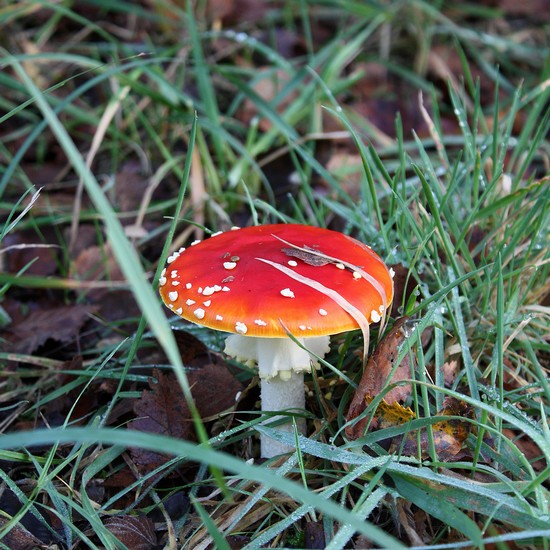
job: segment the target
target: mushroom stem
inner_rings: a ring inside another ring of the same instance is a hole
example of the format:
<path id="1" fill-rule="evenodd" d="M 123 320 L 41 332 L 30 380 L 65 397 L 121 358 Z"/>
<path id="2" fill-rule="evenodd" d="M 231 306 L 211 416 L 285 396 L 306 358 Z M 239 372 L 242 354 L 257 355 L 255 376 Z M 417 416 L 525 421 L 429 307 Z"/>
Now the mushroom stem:
<path id="1" fill-rule="evenodd" d="M 304 378 L 303 372 L 298 372 L 290 371 L 290 377 L 284 379 L 279 376 L 261 380 L 261 405 L 262 411 L 271 411 L 305 409 Z M 277 455 L 293 451 L 293 447 L 279 442 L 266 435 L 261 434 L 261 456 L 265 458 L 270 458 Z M 277 430 L 292 432 L 293 428 L 292 422 L 290 420 L 285 423 L 275 426 Z M 305 418 L 296 418 L 296 422 L 299 433 L 305 433 L 306 423 Z M 281 417 L 270 417 L 268 421 L 270 423 Z"/>
<path id="2" fill-rule="evenodd" d="M 262 411 L 276 411 L 305 409 L 304 380 L 303 375 L 304 371 L 310 372 L 312 363 L 316 361 L 307 350 L 322 358 L 328 352 L 330 341 L 329 336 L 323 336 L 300 339 L 305 348 L 300 347 L 290 338 L 256 338 L 233 334 L 226 339 L 225 350 L 227 354 L 240 360 L 257 363 L 261 384 L 261 399 Z M 270 458 L 278 454 L 289 452 L 292 448 L 278 443 L 267 436 L 261 436 L 261 457 Z M 297 419 L 298 428 L 303 434 L 305 427 L 305 420 Z M 291 431 L 293 424 L 289 422 L 276 428 Z"/>

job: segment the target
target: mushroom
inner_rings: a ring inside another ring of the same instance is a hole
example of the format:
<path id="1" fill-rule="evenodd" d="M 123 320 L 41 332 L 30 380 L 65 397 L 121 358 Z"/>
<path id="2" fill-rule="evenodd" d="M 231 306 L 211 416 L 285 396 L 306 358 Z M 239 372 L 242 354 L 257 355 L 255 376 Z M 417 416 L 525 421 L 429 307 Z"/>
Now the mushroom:
<path id="1" fill-rule="evenodd" d="M 329 335 L 361 328 L 367 336 L 369 323 L 383 321 L 393 298 L 392 274 L 378 255 L 361 242 L 336 231 L 295 224 L 272 224 L 214 233 L 208 239 L 171 254 L 159 282 L 159 290 L 164 303 L 176 314 L 189 321 L 232 334 L 226 339 L 225 352 L 232 357 L 258 366 L 261 388 L 261 405 L 263 412 L 305 409 L 303 374 L 316 365 L 315 356 L 322 358 L 329 350 Z M 271 457 L 291 449 L 261 434 L 261 453 L 263 457 Z M 286 423 L 280 429 L 292 430 L 292 424 Z M 297 424 L 302 432 L 306 424 L 303 420 Z"/>

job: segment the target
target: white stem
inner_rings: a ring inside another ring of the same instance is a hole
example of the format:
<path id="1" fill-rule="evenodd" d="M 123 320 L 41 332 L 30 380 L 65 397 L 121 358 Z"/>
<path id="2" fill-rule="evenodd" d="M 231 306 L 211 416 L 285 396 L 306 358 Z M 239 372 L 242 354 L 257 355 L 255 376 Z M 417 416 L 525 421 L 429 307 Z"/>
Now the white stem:
<path id="1" fill-rule="evenodd" d="M 244 336 L 239 334 L 232 334 L 226 340 L 225 353 L 240 360 L 257 363 L 260 378 L 262 411 L 282 411 L 290 409 L 305 409 L 304 378 L 303 373 L 312 371 L 312 356 L 305 350 L 289 338 L 264 338 Z M 270 458 L 276 455 L 292 451 L 293 447 L 282 445 L 272 439 L 261 435 L 261 457 Z M 316 355 L 322 357 L 329 351 L 329 336 L 324 336 L 307 338 L 301 340 L 306 348 Z M 297 419 L 297 425 L 300 433 L 305 433 L 305 419 Z M 288 431 L 292 431 L 292 421 L 276 427 Z"/>
<path id="2" fill-rule="evenodd" d="M 289 379 L 283 380 L 278 376 L 268 379 L 261 379 L 261 405 L 262 411 L 271 411 L 305 409 L 304 379 L 303 372 L 291 372 Z M 277 455 L 294 451 L 293 447 L 281 443 L 263 434 L 261 436 L 261 456 L 265 458 L 270 458 Z M 293 428 L 292 422 L 289 418 L 289 422 L 276 426 L 275 428 L 283 431 L 292 432 Z M 297 418 L 296 421 L 299 433 L 305 433 L 306 422 L 304 418 Z M 281 417 L 271 417 L 267 422 L 271 422 L 276 418 Z"/>

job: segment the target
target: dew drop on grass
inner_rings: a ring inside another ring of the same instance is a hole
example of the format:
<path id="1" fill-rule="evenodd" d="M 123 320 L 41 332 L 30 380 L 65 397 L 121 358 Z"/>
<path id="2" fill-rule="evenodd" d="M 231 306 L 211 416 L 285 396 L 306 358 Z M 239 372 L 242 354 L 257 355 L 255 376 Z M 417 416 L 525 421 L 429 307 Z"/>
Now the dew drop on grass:
<path id="1" fill-rule="evenodd" d="M 235 34 L 234 38 L 236 42 L 241 43 L 246 42 L 247 38 L 248 40 L 248 36 L 247 34 L 243 32 L 240 32 Z"/>

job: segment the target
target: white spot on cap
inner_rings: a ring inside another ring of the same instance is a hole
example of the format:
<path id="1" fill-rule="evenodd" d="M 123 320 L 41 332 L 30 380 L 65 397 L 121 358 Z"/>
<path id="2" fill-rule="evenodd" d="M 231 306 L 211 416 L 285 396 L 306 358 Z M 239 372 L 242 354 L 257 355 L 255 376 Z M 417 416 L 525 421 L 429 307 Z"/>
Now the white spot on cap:
<path id="1" fill-rule="evenodd" d="M 199 239 L 196 240 L 191 243 L 191 246 L 194 246 L 200 243 L 202 241 Z"/>
<path id="2" fill-rule="evenodd" d="M 215 292 L 215 288 L 213 285 L 212 287 L 208 286 L 204 288 L 202 293 L 204 296 L 208 296 L 214 294 Z"/>
<path id="3" fill-rule="evenodd" d="M 379 311 L 381 315 L 383 313 L 385 309 L 384 305 L 382 305 L 379 307 Z"/>
<path id="4" fill-rule="evenodd" d="M 224 268 L 228 270 L 230 270 L 234 269 L 237 265 L 237 263 L 235 262 L 224 262 L 223 265 Z"/>
<path id="5" fill-rule="evenodd" d="M 353 278 L 357 280 L 362 278 L 362 277 L 361 273 L 357 271 L 353 271 Z"/>
<path id="6" fill-rule="evenodd" d="M 215 232 L 211 234 L 211 237 L 215 237 L 223 233 L 223 231 L 217 231 L 219 232 Z"/>
<path id="7" fill-rule="evenodd" d="M 261 326 L 267 326 L 267 323 L 264 321 L 260 319 L 256 319 L 254 322 L 256 325 Z"/>
<path id="8" fill-rule="evenodd" d="M 319 314 L 323 316 L 326 316 L 328 313 L 325 309 L 321 308 L 319 310 Z"/>
<path id="9" fill-rule="evenodd" d="M 176 270 L 172 270 L 171 273 L 171 278 L 176 278 L 177 276 L 178 271 Z"/>
<path id="10" fill-rule="evenodd" d="M 186 285 L 185 285 L 188 290 L 192 288 L 192 284 L 190 283 L 186 283 Z"/>
<path id="11" fill-rule="evenodd" d="M 195 304 L 196 302 L 195 300 L 189 299 L 187 300 L 186 301 L 186 305 L 190 306 Z"/>
<path id="12" fill-rule="evenodd" d="M 206 300 L 208 301 L 204 301 L 203 304 L 204 306 L 209 307 L 211 304 L 211 300 Z"/>
<path id="13" fill-rule="evenodd" d="M 299 325 L 299 329 L 303 331 L 305 331 L 307 329 L 306 325 Z"/>
<path id="14" fill-rule="evenodd" d="M 294 298 L 295 296 L 293 291 L 289 288 L 286 288 L 280 291 L 280 293 L 285 297 Z"/>
<path id="15" fill-rule="evenodd" d="M 219 315 L 216 315 L 216 319 L 217 321 L 221 321 L 223 320 L 223 316 Z"/>
<path id="16" fill-rule="evenodd" d="M 203 293 L 203 288 L 201 287 L 199 287 L 197 291 L 200 295 L 201 294 Z"/>
<path id="17" fill-rule="evenodd" d="M 371 318 L 372 322 L 376 323 L 380 321 L 381 318 L 379 313 L 375 310 L 372 310 L 371 313 Z"/>
<path id="18" fill-rule="evenodd" d="M 176 286 L 180 285 L 180 282 L 178 281 L 172 281 L 172 286 Z"/>
<path id="19" fill-rule="evenodd" d="M 225 292 L 231 291 L 230 290 L 230 288 L 226 286 L 225 286 L 220 289 Z"/>
<path id="20" fill-rule="evenodd" d="M 288 262 L 288 266 L 289 265 L 293 267 L 295 267 L 299 264 L 294 260 L 289 260 Z"/>
<path id="21" fill-rule="evenodd" d="M 241 322 L 236 322 L 235 329 L 238 333 L 245 334 L 246 334 L 248 330 L 247 325 Z"/>
<path id="22" fill-rule="evenodd" d="M 233 231 L 238 230 L 241 228 L 237 226 L 232 226 L 230 229 Z"/>
<path id="23" fill-rule="evenodd" d="M 176 252 L 175 253 L 168 257 L 167 259 L 167 263 L 169 264 L 176 260 L 179 256 L 179 254 L 180 253 Z"/>
<path id="24" fill-rule="evenodd" d="M 183 311 L 183 310 L 181 307 L 175 310 L 175 312 L 176 314 L 181 315 Z"/>
<path id="25" fill-rule="evenodd" d="M 183 253 L 185 251 L 185 247 L 181 247 L 178 251 L 179 254 Z"/>
<path id="26" fill-rule="evenodd" d="M 173 291 L 169 292 L 168 296 L 171 301 L 176 301 L 178 298 L 178 292 L 176 291 Z"/>
<path id="27" fill-rule="evenodd" d="M 395 275 L 395 270 L 394 272 L 393 268 L 390 267 L 389 272 L 392 279 L 393 279 Z"/>
<path id="28" fill-rule="evenodd" d="M 194 315 L 199 319 L 203 319 L 205 316 L 205 310 L 201 308 L 199 308 L 194 311 Z"/>
<path id="29" fill-rule="evenodd" d="M 166 277 L 160 277 L 159 280 L 159 284 L 160 286 L 164 286 L 165 285 L 167 281 Z"/>
<path id="30" fill-rule="evenodd" d="M 162 272 L 161 273 L 161 277 L 164 277 L 166 273 L 166 268 L 163 268 Z"/>
<path id="31" fill-rule="evenodd" d="M 337 268 L 342 270 L 345 269 L 345 265 L 342 263 L 336 263 L 335 265 Z"/>

